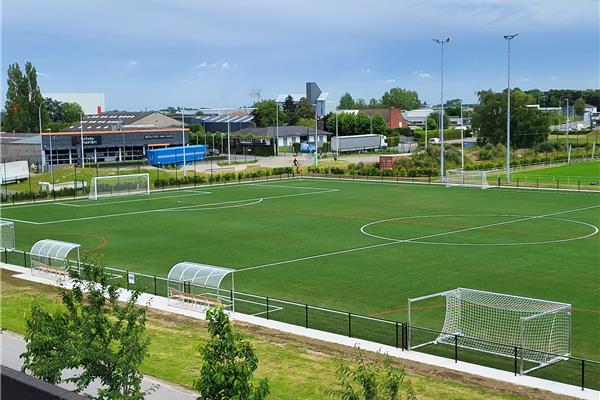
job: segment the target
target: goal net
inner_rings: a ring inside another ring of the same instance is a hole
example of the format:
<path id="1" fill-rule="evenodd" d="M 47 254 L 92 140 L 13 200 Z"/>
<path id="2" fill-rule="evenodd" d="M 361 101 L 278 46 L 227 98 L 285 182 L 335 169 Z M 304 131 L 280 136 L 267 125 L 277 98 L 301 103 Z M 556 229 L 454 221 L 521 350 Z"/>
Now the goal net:
<path id="1" fill-rule="evenodd" d="M 15 249 L 15 242 L 14 223 L 10 221 L 0 220 L 0 250 L 5 251 L 3 250 L 11 251 Z"/>
<path id="2" fill-rule="evenodd" d="M 409 324 L 411 324 L 411 303 L 439 296 L 445 297 L 445 314 L 443 327 L 435 340 L 410 347 L 415 348 L 431 344 L 445 344 L 507 357 L 515 357 L 515 347 L 520 363 L 520 370 L 523 374 L 561 360 L 570 355 L 571 347 L 571 305 L 569 304 L 463 288 L 457 289 L 413 299 L 409 299 Z M 531 368 L 524 370 L 524 362 L 533 363 Z"/>
<path id="3" fill-rule="evenodd" d="M 92 177 L 89 198 L 94 200 L 100 198 L 105 197 L 129 195 L 144 194 L 148 194 L 150 190 L 149 175 L 148 173 L 144 173 L 140 174 L 135 174 L 111 176 Z"/>
<path id="4" fill-rule="evenodd" d="M 489 171 L 481 170 L 468 170 L 457 169 L 453 170 L 446 170 L 446 187 L 458 186 L 475 187 L 485 189 L 490 187 L 488 182 L 487 175 Z"/>

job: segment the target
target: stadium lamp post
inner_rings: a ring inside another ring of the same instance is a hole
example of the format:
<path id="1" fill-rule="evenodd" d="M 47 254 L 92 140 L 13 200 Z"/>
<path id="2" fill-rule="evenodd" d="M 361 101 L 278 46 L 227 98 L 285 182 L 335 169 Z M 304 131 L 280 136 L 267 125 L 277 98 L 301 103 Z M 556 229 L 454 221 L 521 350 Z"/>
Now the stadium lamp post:
<path id="1" fill-rule="evenodd" d="M 315 166 L 319 165 L 318 164 L 318 111 L 317 104 L 319 104 L 315 102 L 314 107 L 315 105 L 315 151 L 314 156 Z"/>
<path id="2" fill-rule="evenodd" d="M 40 152 L 41 150 L 40 157 L 40 161 L 41 172 L 44 172 L 45 168 L 45 153 L 43 149 L 42 130 L 41 112 L 41 108 L 44 103 L 46 103 L 46 100 L 41 100 L 43 101 L 39 104 L 38 111 L 39 122 L 40 140 Z"/>
<path id="3" fill-rule="evenodd" d="M 511 47 L 511 41 L 520 34 L 516 34 L 504 35 L 504 39 L 506 39 L 508 44 L 507 49 L 507 115 L 506 148 L 506 182 L 510 184 L 510 103 L 511 101 L 510 97 L 511 93 L 510 78 Z"/>
<path id="4" fill-rule="evenodd" d="M 460 100 L 460 110 L 461 130 L 461 169 L 464 170 L 464 130 L 463 109 L 463 102 L 464 101 Z"/>
<path id="5" fill-rule="evenodd" d="M 81 165 L 83 169 L 85 167 L 84 154 L 84 144 L 83 125 L 83 113 L 80 113 L 80 131 L 81 151 Z"/>
<path id="6" fill-rule="evenodd" d="M 276 112 L 276 127 L 275 132 L 276 136 L 275 143 L 276 141 L 275 150 L 275 156 L 278 156 L 279 154 L 279 144 L 278 137 L 279 139 L 278 133 L 279 121 L 278 116 L 279 106 L 277 102 L 275 102 Z"/>
<path id="7" fill-rule="evenodd" d="M 440 114 L 440 122 L 439 126 L 441 150 L 440 157 L 440 178 L 441 182 L 445 182 L 444 163 L 444 123 L 443 125 L 444 117 L 444 45 L 450 42 L 450 36 L 445 39 L 432 39 L 435 43 L 441 45 L 441 90 L 440 107 L 441 105 Z"/>
<path id="8" fill-rule="evenodd" d="M 560 108 L 562 103 L 562 99 L 566 99 L 566 128 L 567 136 L 566 141 L 567 151 L 568 153 L 569 141 L 569 135 L 570 131 L 569 120 L 569 98 L 564 96 L 559 98 L 559 108 Z"/>
<path id="9" fill-rule="evenodd" d="M 227 118 L 227 144 L 228 160 L 228 164 L 231 164 L 230 142 L 230 116 L 228 113 Z"/>
<path id="10" fill-rule="evenodd" d="M 339 138 L 338 119 L 338 110 L 336 110 L 335 115 L 336 116 L 335 123 L 335 129 L 337 145 L 336 152 L 336 156 L 339 157 Z"/>
<path id="11" fill-rule="evenodd" d="M 184 115 L 184 110 L 185 109 L 181 108 L 181 114 L 182 132 L 183 160 L 183 175 L 186 176 L 186 150 L 185 145 L 186 147 L 185 138 L 185 134 Z"/>

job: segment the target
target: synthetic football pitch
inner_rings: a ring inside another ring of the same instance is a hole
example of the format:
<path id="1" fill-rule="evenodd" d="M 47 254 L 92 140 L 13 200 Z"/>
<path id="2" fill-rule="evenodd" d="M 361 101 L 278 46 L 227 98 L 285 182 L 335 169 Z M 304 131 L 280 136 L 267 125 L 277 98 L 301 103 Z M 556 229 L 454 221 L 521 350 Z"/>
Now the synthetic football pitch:
<path id="1" fill-rule="evenodd" d="M 161 191 L 142 196 L 120 197 L 95 200 L 81 199 L 2 207 L 2 219 L 14 220 L 17 248 L 28 251 L 36 240 L 47 238 L 80 243 L 85 254 L 103 253 L 107 266 L 162 276 L 177 262 L 188 261 L 237 269 L 235 276 L 236 290 L 400 321 L 406 321 L 407 298 L 463 287 L 571 303 L 573 307 L 573 356 L 600 359 L 600 234 L 600 194 L 530 190 L 449 188 L 436 185 L 306 179 L 284 179 L 268 181 Z"/>

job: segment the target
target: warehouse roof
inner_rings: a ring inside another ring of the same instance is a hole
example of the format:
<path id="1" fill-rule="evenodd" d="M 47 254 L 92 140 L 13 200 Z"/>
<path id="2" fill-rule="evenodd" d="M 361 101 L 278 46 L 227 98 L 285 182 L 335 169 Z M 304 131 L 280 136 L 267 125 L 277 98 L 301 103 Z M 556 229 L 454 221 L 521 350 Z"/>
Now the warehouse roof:
<path id="1" fill-rule="evenodd" d="M 197 118 L 198 122 L 203 123 L 245 123 L 250 122 L 254 119 L 252 115 L 217 115 L 215 116 L 198 116 Z"/>
<path id="2" fill-rule="evenodd" d="M 153 123 L 146 122 L 141 125 L 137 122 L 141 122 L 148 117 L 156 114 L 164 120 L 166 118 L 169 125 L 176 126 L 181 123 L 156 111 L 147 111 L 143 112 L 104 112 L 94 115 L 88 115 L 83 117 L 83 132 L 98 131 L 114 131 L 127 130 L 129 128 L 150 128 L 157 127 L 164 128 L 164 122 L 161 127 Z M 74 132 L 81 131 L 81 124 L 77 122 L 61 131 L 66 132 Z"/>

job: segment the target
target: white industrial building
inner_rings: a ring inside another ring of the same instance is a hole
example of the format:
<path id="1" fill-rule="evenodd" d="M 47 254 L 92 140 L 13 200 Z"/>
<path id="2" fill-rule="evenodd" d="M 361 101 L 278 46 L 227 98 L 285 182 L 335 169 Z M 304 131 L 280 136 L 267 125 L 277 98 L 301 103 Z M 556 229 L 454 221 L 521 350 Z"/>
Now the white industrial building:
<path id="1" fill-rule="evenodd" d="M 76 103 L 80 105 L 86 115 L 94 115 L 105 111 L 105 98 L 104 93 L 43 93 L 43 98 L 51 98 L 54 100 L 61 102 L 65 102 Z"/>

